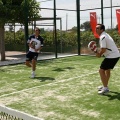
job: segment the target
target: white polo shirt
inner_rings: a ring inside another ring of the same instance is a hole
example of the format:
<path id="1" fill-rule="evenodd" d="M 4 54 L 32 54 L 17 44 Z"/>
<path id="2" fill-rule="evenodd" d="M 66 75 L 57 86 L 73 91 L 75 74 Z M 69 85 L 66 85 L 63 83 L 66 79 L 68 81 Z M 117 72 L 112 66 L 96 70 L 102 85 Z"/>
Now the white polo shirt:
<path id="1" fill-rule="evenodd" d="M 105 53 L 102 54 L 106 57 L 104 58 L 115 58 L 120 57 L 120 54 L 118 49 L 117 46 L 116 46 L 114 41 L 110 35 L 105 32 L 102 32 L 100 36 L 99 45 L 100 43 L 100 48 L 106 48 L 106 49 Z"/>

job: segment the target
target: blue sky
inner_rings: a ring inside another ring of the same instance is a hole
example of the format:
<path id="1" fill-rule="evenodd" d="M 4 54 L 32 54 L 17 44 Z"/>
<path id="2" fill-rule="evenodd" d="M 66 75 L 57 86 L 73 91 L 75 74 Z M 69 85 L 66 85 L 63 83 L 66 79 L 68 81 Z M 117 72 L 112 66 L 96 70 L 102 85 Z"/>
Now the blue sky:
<path id="1" fill-rule="evenodd" d="M 58 18 L 59 16 L 62 20 L 62 28 L 63 30 L 70 29 L 75 26 L 77 26 L 76 17 L 76 12 L 72 11 L 58 11 L 57 9 L 56 13 Z M 101 0 L 80 0 L 80 6 L 81 4 L 80 8 L 81 10 L 97 8 L 101 6 Z M 56 0 L 56 8 L 59 9 L 59 8 L 62 9 L 70 9 L 75 10 L 76 8 L 76 0 Z M 80 14 L 81 19 L 80 22 L 81 24 L 85 22 L 85 21 L 89 21 L 89 13 L 92 12 L 96 12 L 98 17 L 97 21 L 99 22 L 97 23 L 101 22 L 101 10 L 93 10 L 89 11 L 81 11 Z M 111 27 L 111 9 L 104 9 L 104 23 L 107 28 L 110 27 Z M 51 0 L 46 1 L 48 0 L 37 0 L 37 2 L 41 2 L 41 3 L 40 7 L 43 8 L 53 8 L 53 0 L 49 1 Z M 43 17 L 53 17 L 53 12 L 54 11 L 50 10 L 41 9 L 40 13 L 42 16 Z M 116 16 L 116 9 L 120 9 L 120 7 L 115 8 L 112 8 L 112 14 L 113 18 L 112 22 L 112 26 L 115 27 L 117 23 Z M 114 6 L 118 6 L 118 5 L 120 6 L 120 0 L 112 0 L 113 7 Z M 108 7 L 110 6 L 110 2 L 111 0 L 103 0 L 104 4 L 104 7 Z M 49 23 L 51 24 L 54 22 L 52 21 L 41 21 L 38 23 L 42 24 L 46 24 L 44 23 L 49 24 Z M 46 29 L 52 29 L 52 26 L 40 26 L 43 27 Z M 59 30 L 60 26 L 60 22 L 58 21 L 57 21 L 57 27 Z"/>

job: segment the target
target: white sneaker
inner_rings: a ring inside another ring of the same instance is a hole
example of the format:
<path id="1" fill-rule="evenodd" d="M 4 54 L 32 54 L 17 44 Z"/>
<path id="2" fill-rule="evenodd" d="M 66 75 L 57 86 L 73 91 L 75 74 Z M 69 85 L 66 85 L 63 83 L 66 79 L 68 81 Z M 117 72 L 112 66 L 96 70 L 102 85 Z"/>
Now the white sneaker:
<path id="1" fill-rule="evenodd" d="M 31 77 L 29 78 L 35 78 L 35 74 L 32 73 Z"/>
<path id="2" fill-rule="evenodd" d="M 99 94 L 103 95 L 108 93 L 109 91 L 109 89 L 103 89 L 100 91 L 98 91 L 98 95 Z"/>
<path id="3" fill-rule="evenodd" d="M 105 87 L 101 86 L 99 86 L 97 87 L 98 91 L 100 91 Z"/>

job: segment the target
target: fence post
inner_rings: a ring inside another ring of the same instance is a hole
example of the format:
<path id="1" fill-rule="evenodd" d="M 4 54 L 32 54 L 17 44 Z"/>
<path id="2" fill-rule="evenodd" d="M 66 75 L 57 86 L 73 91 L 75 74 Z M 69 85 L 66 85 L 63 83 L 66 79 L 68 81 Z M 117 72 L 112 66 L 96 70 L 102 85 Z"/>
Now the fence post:
<path id="1" fill-rule="evenodd" d="M 76 0 L 76 4 L 77 12 L 77 34 L 78 48 L 78 55 L 80 55 L 80 46 L 81 48 L 80 43 L 80 0 Z"/>
<path id="2" fill-rule="evenodd" d="M 28 46 L 27 42 L 28 38 L 28 5 L 27 0 L 23 1 L 26 3 L 24 3 L 25 13 L 25 41 L 26 49 L 26 53 L 28 50 Z"/>

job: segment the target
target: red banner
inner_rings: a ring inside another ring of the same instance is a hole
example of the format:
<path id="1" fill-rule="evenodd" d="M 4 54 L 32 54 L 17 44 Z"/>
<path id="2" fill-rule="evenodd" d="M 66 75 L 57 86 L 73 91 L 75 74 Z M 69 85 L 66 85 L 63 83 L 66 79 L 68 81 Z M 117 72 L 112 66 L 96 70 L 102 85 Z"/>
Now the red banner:
<path id="1" fill-rule="evenodd" d="M 116 9 L 116 14 L 118 26 L 118 31 L 120 35 L 120 9 Z"/>
<path id="2" fill-rule="evenodd" d="M 96 28 L 97 22 L 96 12 L 90 12 L 90 25 L 93 33 L 95 37 L 95 38 L 99 38 L 99 36 L 96 32 Z"/>

